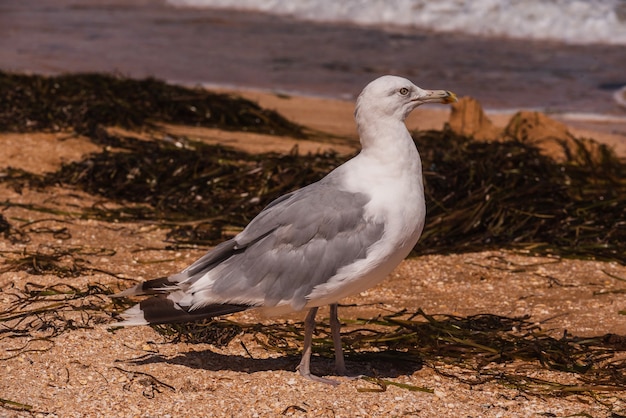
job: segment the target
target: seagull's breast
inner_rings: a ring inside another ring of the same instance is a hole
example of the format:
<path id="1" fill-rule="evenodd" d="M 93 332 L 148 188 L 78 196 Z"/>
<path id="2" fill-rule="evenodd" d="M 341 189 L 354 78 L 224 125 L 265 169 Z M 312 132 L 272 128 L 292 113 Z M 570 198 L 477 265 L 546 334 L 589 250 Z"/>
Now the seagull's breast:
<path id="1" fill-rule="evenodd" d="M 371 163 L 362 165 L 366 167 L 361 174 L 364 180 L 361 187 L 365 187 L 371 199 L 365 207 L 365 216 L 385 224 L 383 238 L 370 249 L 372 259 L 386 260 L 390 258 L 396 260 L 399 255 L 401 260 L 397 260 L 396 265 L 407 255 L 416 243 L 420 236 L 424 225 L 426 212 L 421 166 L 419 156 L 415 150 L 415 158 L 401 161 L 392 166 L 386 165 L 381 168 Z"/>
<path id="2" fill-rule="evenodd" d="M 365 208 L 364 217 L 372 219 L 385 225 L 385 230 L 389 235 L 389 242 L 395 241 L 397 244 L 404 240 L 417 239 L 423 227 L 426 212 L 421 161 L 415 146 L 411 142 L 411 146 L 399 153 L 396 158 L 383 160 L 367 154 L 361 154 L 346 164 L 346 169 L 343 175 L 343 183 L 348 191 L 366 194 L 370 199 Z M 417 237 L 414 236 L 417 230 Z"/>
<path id="3" fill-rule="evenodd" d="M 393 165 L 381 164 L 366 157 L 359 160 L 360 155 L 351 161 L 344 177 L 345 187 L 351 191 L 368 194 L 370 200 L 365 207 L 364 217 L 369 218 L 384 225 L 384 232 L 380 240 L 369 247 L 366 257 L 342 268 L 328 282 L 316 287 L 308 297 L 310 303 L 306 306 L 320 306 L 335 302 L 344 297 L 362 292 L 380 282 L 408 255 L 417 242 L 424 226 L 426 211 L 420 157 Z"/>

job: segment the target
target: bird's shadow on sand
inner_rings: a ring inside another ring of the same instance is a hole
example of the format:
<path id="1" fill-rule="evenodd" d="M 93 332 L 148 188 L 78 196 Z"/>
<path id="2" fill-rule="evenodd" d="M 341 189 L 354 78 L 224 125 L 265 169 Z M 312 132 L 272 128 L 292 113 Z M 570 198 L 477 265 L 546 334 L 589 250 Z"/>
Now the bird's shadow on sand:
<path id="1" fill-rule="evenodd" d="M 228 370 L 237 372 L 248 373 L 283 370 L 288 371 L 295 371 L 300 359 L 299 355 L 286 355 L 274 358 L 255 358 L 239 355 L 228 355 L 214 352 L 208 349 L 200 351 L 191 351 L 173 356 L 167 356 L 159 354 L 148 354 L 139 358 L 122 361 L 127 364 L 140 365 L 163 363 L 174 365 L 180 365 L 195 369 L 218 371 Z M 388 350 L 373 352 L 346 353 L 346 366 L 349 375 L 362 375 L 381 378 L 392 378 L 404 375 L 409 375 L 422 369 L 423 363 L 414 357 L 402 352 Z M 334 359 L 313 355 L 311 362 L 312 373 L 320 375 L 336 375 L 334 368 Z"/>

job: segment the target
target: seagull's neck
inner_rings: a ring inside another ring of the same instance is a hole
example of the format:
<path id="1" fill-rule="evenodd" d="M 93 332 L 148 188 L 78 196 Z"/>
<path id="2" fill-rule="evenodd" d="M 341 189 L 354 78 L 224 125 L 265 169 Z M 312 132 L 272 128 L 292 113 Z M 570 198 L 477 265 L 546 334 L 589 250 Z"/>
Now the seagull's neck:
<path id="1" fill-rule="evenodd" d="M 421 167 L 419 156 L 413 140 L 402 119 L 385 117 L 369 117 L 357 114 L 356 121 L 362 147 L 362 154 L 374 157 L 383 163 L 406 164 L 412 165 L 417 163 Z"/>

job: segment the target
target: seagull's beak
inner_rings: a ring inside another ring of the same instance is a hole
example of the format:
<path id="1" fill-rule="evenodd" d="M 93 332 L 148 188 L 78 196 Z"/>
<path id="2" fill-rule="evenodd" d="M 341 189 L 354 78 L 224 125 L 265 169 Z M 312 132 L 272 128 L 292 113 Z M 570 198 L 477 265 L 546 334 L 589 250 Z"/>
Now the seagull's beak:
<path id="1" fill-rule="evenodd" d="M 447 104 L 457 102 L 457 96 L 453 92 L 442 90 L 423 90 L 424 94 L 413 100 L 422 103 L 442 103 Z"/>

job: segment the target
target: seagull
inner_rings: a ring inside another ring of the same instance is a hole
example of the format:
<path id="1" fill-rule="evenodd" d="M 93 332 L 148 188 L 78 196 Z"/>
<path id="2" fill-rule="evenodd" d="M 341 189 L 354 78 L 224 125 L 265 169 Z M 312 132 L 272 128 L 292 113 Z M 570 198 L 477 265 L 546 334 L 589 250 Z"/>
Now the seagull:
<path id="1" fill-rule="evenodd" d="M 363 89 L 356 101 L 355 118 L 362 148 L 360 153 L 316 182 L 278 198 L 266 207 L 235 237 L 218 245 L 181 272 L 167 277 L 146 281 L 113 296 L 120 297 L 151 295 L 121 314 L 123 320 L 111 326 L 129 326 L 187 322 L 217 317 L 255 308 L 267 315 L 279 315 L 307 309 L 302 357 L 297 369 L 305 379 L 335 385 L 339 382 L 311 374 L 310 365 L 315 318 L 319 307 L 330 304 L 330 323 L 335 355 L 335 368 L 340 375 L 346 375 L 337 310 L 339 300 L 366 290 L 383 280 L 409 253 L 418 241 L 424 226 L 426 211 L 420 155 L 404 122 L 411 111 L 423 103 L 451 103 L 458 100 L 451 91 L 421 89 L 405 78 L 387 75 L 373 80 Z"/>

